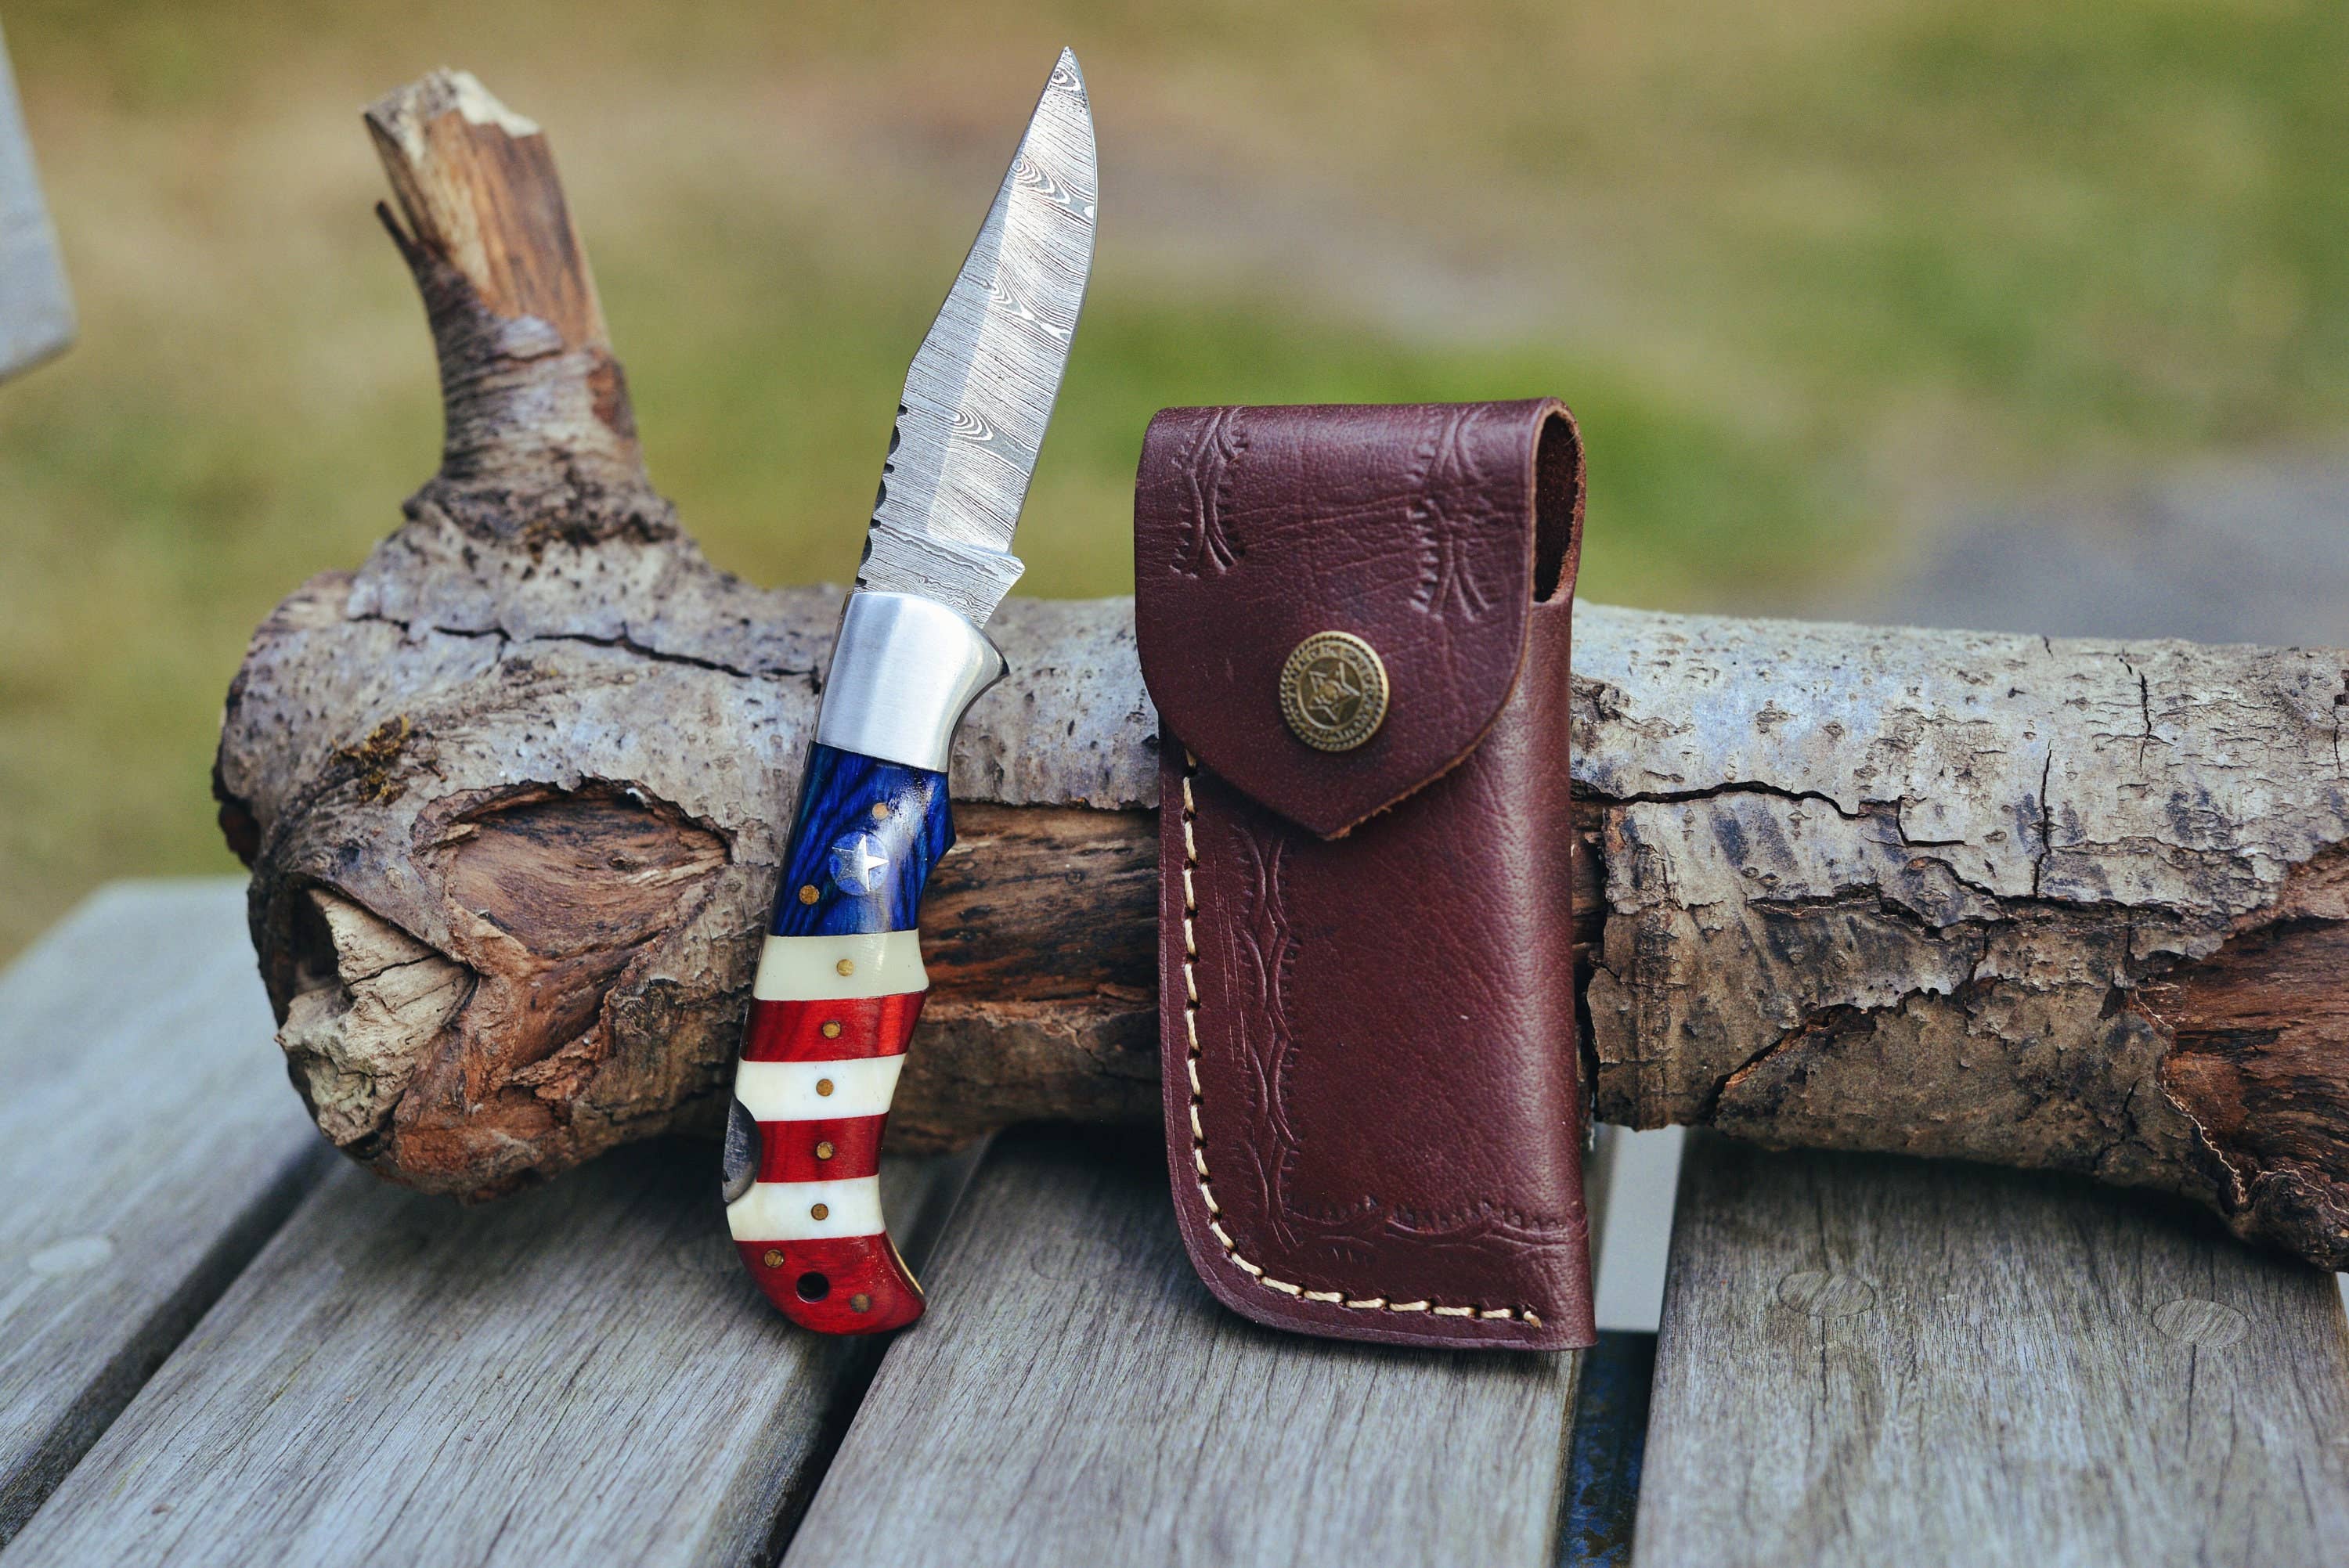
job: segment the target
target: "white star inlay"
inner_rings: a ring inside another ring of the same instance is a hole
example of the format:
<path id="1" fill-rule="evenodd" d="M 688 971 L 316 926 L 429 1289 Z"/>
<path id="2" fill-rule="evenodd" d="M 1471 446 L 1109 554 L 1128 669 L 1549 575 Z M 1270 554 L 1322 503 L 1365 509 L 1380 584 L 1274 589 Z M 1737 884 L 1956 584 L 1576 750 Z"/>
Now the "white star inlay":
<path id="1" fill-rule="evenodd" d="M 845 836 L 836 842 L 832 851 L 832 871 L 834 881 L 846 892 L 854 894 L 868 894 L 879 889 L 890 861 L 878 842 L 870 833 L 859 832 Z"/>

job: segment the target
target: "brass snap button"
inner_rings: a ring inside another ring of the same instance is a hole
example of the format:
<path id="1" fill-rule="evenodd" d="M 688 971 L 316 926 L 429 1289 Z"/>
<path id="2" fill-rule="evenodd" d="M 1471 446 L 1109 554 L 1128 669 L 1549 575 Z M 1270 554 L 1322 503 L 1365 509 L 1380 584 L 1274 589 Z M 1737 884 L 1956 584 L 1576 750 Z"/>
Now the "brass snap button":
<path id="1" fill-rule="evenodd" d="M 1368 740 L 1381 725 L 1389 704 L 1389 685 L 1381 659 L 1370 643 L 1345 632 L 1323 631 L 1303 639 L 1285 661 L 1280 678 L 1280 707 L 1285 720 L 1297 738 L 1317 749 L 1332 752 L 1350 750 Z"/>

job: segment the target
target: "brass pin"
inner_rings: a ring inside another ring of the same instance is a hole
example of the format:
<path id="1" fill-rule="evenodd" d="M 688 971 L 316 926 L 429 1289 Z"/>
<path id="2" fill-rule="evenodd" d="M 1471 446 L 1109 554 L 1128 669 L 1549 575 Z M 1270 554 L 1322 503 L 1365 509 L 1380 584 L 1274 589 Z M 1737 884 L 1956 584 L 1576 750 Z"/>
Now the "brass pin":
<path id="1" fill-rule="evenodd" d="M 822 1024 L 820 1031 L 823 1037 L 828 1039 L 839 1037 L 842 1033 L 842 1024 L 836 1020 L 828 1020 Z"/>
<path id="2" fill-rule="evenodd" d="M 853 975 L 854 969 L 854 963 L 853 959 L 843 957 L 835 964 L 836 973 L 844 977 Z"/>
<path id="3" fill-rule="evenodd" d="M 781 1268 L 784 1263 L 784 1255 L 781 1250 L 770 1248 L 763 1253 L 762 1263 L 769 1268 Z"/>
<path id="4" fill-rule="evenodd" d="M 833 1091 L 834 1085 L 832 1079 L 827 1078 L 819 1079 L 816 1085 L 816 1092 L 821 1097 L 829 1097 Z"/>
<path id="5" fill-rule="evenodd" d="M 835 1145 L 828 1140 L 819 1142 L 814 1149 L 815 1156 L 821 1161 L 828 1161 L 835 1156 Z"/>
<path id="6" fill-rule="evenodd" d="M 886 820 L 890 813 L 889 806 L 885 802 L 875 802 L 871 808 L 871 816 L 877 820 Z"/>
<path id="7" fill-rule="evenodd" d="M 871 1304 L 870 1295 L 864 1293 L 855 1293 L 850 1299 L 849 1305 L 854 1312 L 862 1313 L 869 1310 Z"/>
<path id="8" fill-rule="evenodd" d="M 826 1220 L 829 1214 L 828 1205 L 823 1202 L 816 1202 L 812 1207 L 810 1212 L 812 1219 L 819 1221 Z"/>
<path id="9" fill-rule="evenodd" d="M 812 905 L 819 902 L 821 895 L 818 888 L 812 884 L 803 884 L 798 891 L 798 900 L 804 905 Z"/>

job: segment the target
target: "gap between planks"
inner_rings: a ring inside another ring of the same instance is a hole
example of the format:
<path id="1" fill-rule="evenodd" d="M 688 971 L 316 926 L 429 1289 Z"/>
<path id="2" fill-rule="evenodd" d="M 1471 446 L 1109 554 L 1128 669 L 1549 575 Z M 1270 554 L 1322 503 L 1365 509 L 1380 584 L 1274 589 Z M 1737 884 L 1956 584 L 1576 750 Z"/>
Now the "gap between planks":
<path id="1" fill-rule="evenodd" d="M 1174 1229 L 1163 1152 L 1154 1136 L 1039 1129 L 1004 1137 L 979 1174 L 932 1272 L 932 1315 L 893 1346 L 783 1562 L 789 1566 L 886 1561 L 897 1564 L 1288 1563 L 1303 1561 L 1457 1561 L 1547 1567 L 1555 1561 L 1578 1357 L 1370 1346 L 1275 1333 L 1220 1309 L 1193 1274 Z"/>
<path id="2" fill-rule="evenodd" d="M 6 1568 L 111 1561 L 235 1565 L 250 1562 L 760 1563 L 773 1561 L 880 1351 L 874 1340 L 817 1337 L 792 1328 L 758 1296 L 727 1239 L 709 1144 L 665 1140 L 618 1150 L 555 1184 L 474 1210 L 389 1186 L 354 1168 L 338 1170 L 313 1193 L 63 1482 L 8 1552 Z M 936 1235 L 972 1160 L 885 1161 L 883 1181 L 894 1230 L 916 1256 Z"/>
<path id="3" fill-rule="evenodd" d="M 1222 1312 L 1195 1281 L 1174 1238 L 1155 1138 L 1113 1135 L 1108 1150 L 1060 1135 L 1027 1135 L 993 1161 L 953 1253 L 931 1272 L 936 1310 L 891 1347 L 878 1401 L 857 1406 L 882 1346 L 798 1335 L 756 1301 L 727 1244 L 703 1146 L 657 1144 L 624 1150 L 548 1189 L 471 1212 L 381 1184 L 323 1150 L 285 1086 L 242 929 L 242 890 L 219 882 L 111 889 L 41 944 L 0 986 L 0 1050 L 32 1051 L 46 1073 L 15 1109 L 56 1136 L 16 1139 L 7 1152 L 49 1227 L 18 1244 L 36 1253 L 94 1237 L 167 1269 L 84 1268 L 70 1299 L 44 1284 L 53 1318 L 94 1339 L 85 1357 L 102 1369 L 137 1363 L 51 1468 L 79 1462 L 7 1554 L 7 1566 L 98 1559 L 232 1563 L 257 1556 L 515 1561 L 591 1554 L 646 1561 L 773 1562 L 812 1496 L 855 1500 L 982 1463 L 1013 1462 L 1038 1428 L 956 1425 L 950 1443 L 876 1485 L 864 1439 L 825 1471 L 853 1410 L 867 1437 L 916 1395 L 940 1420 L 968 1416 L 973 1397 L 1055 1408 L 1071 1437 L 1110 1442 L 1065 1480 L 1079 1497 L 1172 1436 L 1211 1439 L 1185 1471 L 1150 1460 L 1130 1514 L 1028 1507 L 1007 1535 L 1030 1562 L 1083 1558 L 1088 1532 L 1164 1543 L 1171 1560 L 1207 1541 L 1232 1562 L 1375 1542 L 1476 1548 L 1479 1561 L 1549 1563 L 1556 1540 L 1577 1360 L 1347 1346 L 1270 1333 Z M 913 1252 L 936 1237 L 978 1155 L 889 1168 Z M 202 1130 L 134 1165 L 129 1204 L 110 1128 L 163 1121 L 194 1104 Z M 1042 1312 L 1102 1353 L 1077 1355 L 999 1330 L 1003 1315 Z M 129 1285 L 172 1305 L 125 1308 L 87 1293 Z M 1176 1503 L 1218 1491 L 1206 1534 Z M 968 1560 L 967 1532 L 935 1543 L 945 1560 Z M 140 954 L 138 984 L 113 983 L 125 954 Z"/>
<path id="4" fill-rule="evenodd" d="M 0 1211 L 0 1243 L 21 1272 L 0 1308 L 0 1393 L 5 1396 L 9 1497 L 25 1523 L 5 1562 L 353 1560 L 772 1562 L 879 1356 L 874 1341 L 819 1340 L 790 1329 L 752 1292 L 727 1240 L 708 1145 L 665 1143 L 628 1149 L 558 1186 L 475 1211 L 385 1185 L 332 1155 L 289 1092 L 245 934 L 241 882 L 118 884 L 88 902 L 0 977 L 0 1068 L 16 1091 L 0 1108 L 0 1171 L 16 1202 Z M 931 1243 L 980 1151 L 884 1167 L 894 1227 L 916 1257 Z"/>

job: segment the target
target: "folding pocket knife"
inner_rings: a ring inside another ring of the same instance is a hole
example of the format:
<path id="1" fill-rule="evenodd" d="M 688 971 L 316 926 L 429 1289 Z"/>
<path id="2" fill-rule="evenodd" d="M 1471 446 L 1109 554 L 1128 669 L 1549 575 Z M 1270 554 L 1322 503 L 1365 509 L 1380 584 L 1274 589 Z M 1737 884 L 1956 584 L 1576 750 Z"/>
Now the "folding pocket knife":
<path id="1" fill-rule="evenodd" d="M 1074 55 L 1062 51 L 960 273 L 910 366 L 859 571 L 832 657 L 736 1074 L 723 1170 L 729 1224 L 743 1261 L 767 1297 L 796 1324 L 822 1332 L 856 1335 L 901 1327 L 921 1315 L 924 1295 L 885 1230 L 878 1197 L 878 1150 L 905 1053 L 927 986 L 914 918 L 929 872 L 952 841 L 947 777 L 952 738 L 969 702 L 1004 674 L 1004 660 L 981 629 L 1023 569 L 1009 546 L 1062 377 L 1090 272 L 1096 220 L 1097 161 L 1086 90 Z"/>

